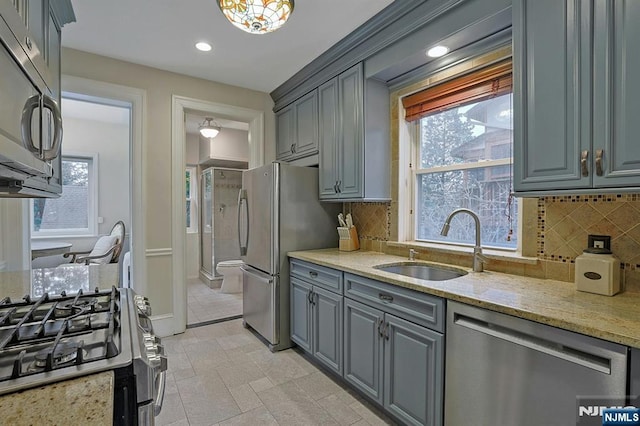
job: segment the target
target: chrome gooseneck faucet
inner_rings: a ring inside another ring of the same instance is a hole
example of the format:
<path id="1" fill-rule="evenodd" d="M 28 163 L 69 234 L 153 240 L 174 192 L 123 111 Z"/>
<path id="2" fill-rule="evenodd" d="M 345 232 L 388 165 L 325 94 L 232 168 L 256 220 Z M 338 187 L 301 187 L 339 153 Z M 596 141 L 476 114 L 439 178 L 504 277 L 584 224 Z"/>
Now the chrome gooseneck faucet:
<path id="1" fill-rule="evenodd" d="M 456 215 L 460 213 L 467 213 L 475 220 L 475 244 L 473 258 L 473 272 L 483 272 L 483 264 L 489 260 L 482 254 L 481 239 L 480 237 L 481 233 L 480 222 L 476 213 L 471 210 L 463 208 L 459 208 L 451 212 L 447 218 L 442 228 L 441 233 L 442 236 L 447 236 L 450 228 L 450 220 Z"/>

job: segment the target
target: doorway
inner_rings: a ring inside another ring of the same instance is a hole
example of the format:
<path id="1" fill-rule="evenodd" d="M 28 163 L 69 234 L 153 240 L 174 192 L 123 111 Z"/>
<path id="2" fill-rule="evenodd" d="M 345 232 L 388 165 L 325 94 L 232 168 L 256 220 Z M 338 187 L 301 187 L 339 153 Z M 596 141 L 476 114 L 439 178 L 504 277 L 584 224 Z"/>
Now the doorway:
<path id="1" fill-rule="evenodd" d="M 240 317 L 242 313 L 242 297 L 241 286 L 232 284 L 238 280 L 239 267 L 225 266 L 240 260 L 240 250 L 237 235 L 237 207 L 238 193 L 242 185 L 242 170 L 247 170 L 249 159 L 248 123 L 226 119 L 218 119 L 203 112 L 189 110 L 185 116 L 186 134 L 185 138 L 186 218 L 187 323 L 188 328 Z M 214 138 L 206 138 L 200 134 L 199 128 L 206 124 L 208 119 L 219 131 Z M 224 274 L 225 269 L 231 273 Z"/>
<path id="2" fill-rule="evenodd" d="M 193 112 L 199 112 L 216 118 L 248 123 L 249 161 L 249 169 L 263 164 L 264 154 L 264 111 L 205 101 L 174 95 L 172 99 L 172 197 L 174 201 L 172 205 L 172 215 L 175 219 L 172 224 L 172 269 L 174 286 L 173 290 L 173 315 L 166 319 L 171 321 L 171 335 L 185 332 L 187 324 L 187 312 L 188 286 L 186 262 L 187 258 L 186 235 L 185 231 L 186 223 L 186 211 L 184 202 L 186 195 L 184 176 L 186 161 L 186 114 Z"/>
<path id="3" fill-rule="evenodd" d="M 116 223 L 123 221 L 125 232 L 118 263 L 122 269 L 122 259 L 130 250 L 131 211 L 130 194 L 131 104 L 116 100 L 64 92 L 62 98 L 62 115 L 65 125 L 62 152 L 62 180 L 63 190 L 60 198 L 46 199 L 35 199 L 30 201 L 29 227 L 34 268 L 55 267 L 70 261 L 61 254 L 40 257 L 36 248 L 43 244 L 49 248 L 58 245 L 73 253 L 86 253 L 92 250 L 99 237 L 109 234 Z M 45 254 L 54 252 L 49 249 Z M 119 276 L 123 276 L 121 268 Z"/>

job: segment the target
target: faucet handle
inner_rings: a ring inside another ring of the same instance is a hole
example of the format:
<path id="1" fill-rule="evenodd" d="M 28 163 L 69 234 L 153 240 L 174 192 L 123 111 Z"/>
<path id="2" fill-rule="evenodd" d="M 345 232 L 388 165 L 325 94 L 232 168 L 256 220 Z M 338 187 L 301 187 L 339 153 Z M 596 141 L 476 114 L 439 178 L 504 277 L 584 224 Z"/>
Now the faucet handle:
<path id="1" fill-rule="evenodd" d="M 409 260 L 415 260 L 415 256 L 418 254 L 418 251 L 414 249 L 410 249 L 409 252 Z"/>

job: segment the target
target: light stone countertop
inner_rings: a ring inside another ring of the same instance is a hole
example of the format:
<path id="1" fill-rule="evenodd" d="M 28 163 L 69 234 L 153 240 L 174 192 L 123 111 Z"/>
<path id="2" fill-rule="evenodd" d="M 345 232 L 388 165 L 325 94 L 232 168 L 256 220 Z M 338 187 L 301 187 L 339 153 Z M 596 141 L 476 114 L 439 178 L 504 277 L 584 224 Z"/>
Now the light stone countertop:
<path id="1" fill-rule="evenodd" d="M 29 425 L 78 425 L 107 426 L 113 424 L 113 399 L 114 373 L 110 371 L 30 389 L 0 397 L 0 412 L 2 416 L 1 423 L 14 426 Z"/>
<path id="2" fill-rule="evenodd" d="M 407 262 L 408 258 L 367 251 L 343 252 L 334 249 L 288 252 L 290 257 L 341 270 L 418 291 L 507 314 L 633 347 L 640 348 L 640 293 L 621 293 L 612 297 L 576 291 L 574 283 L 512 275 L 488 271 L 474 274 L 470 269 L 435 263 L 418 261 L 425 264 L 433 264 L 447 269 L 468 271 L 467 275 L 447 281 L 426 281 L 373 269 L 375 265 Z"/>

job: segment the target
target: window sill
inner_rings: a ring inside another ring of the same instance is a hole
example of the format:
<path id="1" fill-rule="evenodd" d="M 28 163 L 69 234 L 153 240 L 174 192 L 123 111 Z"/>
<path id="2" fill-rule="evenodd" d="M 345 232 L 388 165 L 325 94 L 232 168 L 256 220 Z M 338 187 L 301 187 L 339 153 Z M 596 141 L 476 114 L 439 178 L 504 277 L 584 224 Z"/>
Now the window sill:
<path id="1" fill-rule="evenodd" d="M 399 241 L 387 241 L 387 245 L 393 247 L 404 247 L 408 249 L 427 250 L 443 254 L 454 254 L 456 255 L 463 254 L 473 255 L 473 247 L 457 246 L 445 244 L 429 243 L 424 242 L 408 241 L 403 242 Z M 525 257 L 514 251 L 510 251 L 487 248 L 483 248 L 483 254 L 489 258 L 499 260 L 532 265 L 538 264 L 538 258 L 534 257 Z"/>
<path id="2" fill-rule="evenodd" d="M 33 240 L 52 240 L 75 239 L 94 239 L 100 236 L 96 234 L 61 234 L 59 235 L 35 235 L 37 236 L 32 235 L 30 239 Z"/>

